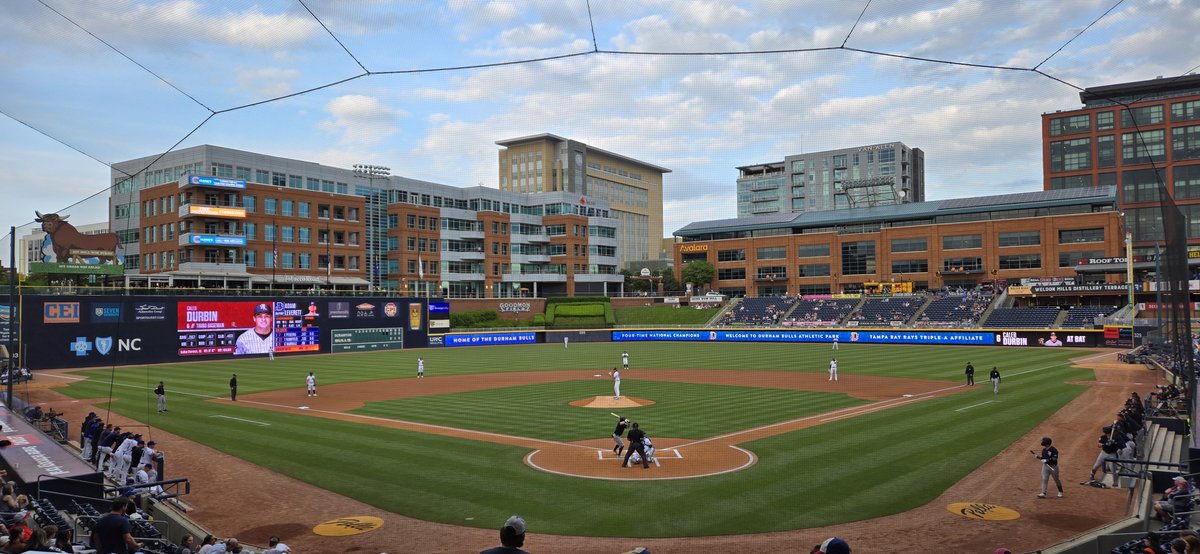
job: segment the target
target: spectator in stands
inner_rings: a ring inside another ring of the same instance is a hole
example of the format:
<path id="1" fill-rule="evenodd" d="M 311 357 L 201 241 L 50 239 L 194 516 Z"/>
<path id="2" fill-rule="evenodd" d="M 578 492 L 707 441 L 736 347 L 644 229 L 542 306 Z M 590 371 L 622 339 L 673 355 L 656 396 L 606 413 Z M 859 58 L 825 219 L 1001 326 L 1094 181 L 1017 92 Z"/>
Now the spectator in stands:
<path id="1" fill-rule="evenodd" d="M 1173 478 L 1173 485 L 1166 490 L 1163 495 L 1161 500 L 1154 502 L 1154 508 L 1156 517 L 1162 521 L 1166 522 L 1172 519 L 1177 507 L 1190 499 L 1194 492 L 1192 485 L 1184 476 L 1180 475 Z"/>
<path id="2" fill-rule="evenodd" d="M 32 529 L 31 538 L 27 545 L 28 551 L 49 551 L 51 546 L 46 530 L 42 528 Z M 55 528 L 55 532 L 57 533 L 57 528 Z"/>
<path id="3" fill-rule="evenodd" d="M 819 552 L 822 554 L 851 554 L 851 548 L 845 540 L 837 537 L 831 537 L 833 538 L 826 539 L 820 546 Z"/>
<path id="4" fill-rule="evenodd" d="M 201 541 L 200 547 L 196 554 L 208 554 L 215 546 L 218 541 L 217 538 L 210 534 L 206 536 L 202 542 Z"/>
<path id="5" fill-rule="evenodd" d="M 500 532 L 500 536 L 501 546 L 495 547 L 481 551 L 480 554 L 529 554 L 526 551 L 521 549 L 524 543 L 526 530 L 527 529 L 525 520 L 520 515 L 512 515 L 505 523 Z"/>
<path id="6" fill-rule="evenodd" d="M 217 542 L 211 549 L 207 550 L 207 554 L 234 554 L 242 552 L 242 548 L 236 538 L 228 538 L 223 542 Z M 206 552 L 203 549 L 202 552 Z"/>
<path id="7" fill-rule="evenodd" d="M 0 501 L 3 505 L 0 509 L 0 511 L 13 512 L 19 511 L 19 506 L 16 499 L 18 495 L 15 488 L 15 482 L 9 481 L 0 488 Z"/>
<path id="8" fill-rule="evenodd" d="M 1138 552 L 1145 554 L 1159 554 L 1162 552 L 1161 547 L 1161 540 L 1158 534 L 1154 533 L 1150 533 L 1143 537 Z"/>
<path id="9" fill-rule="evenodd" d="M 53 547 L 53 551 L 69 553 L 75 552 L 75 548 L 73 544 L 71 529 L 59 529 L 56 534 Z"/>
<path id="10" fill-rule="evenodd" d="M 129 499 L 124 497 L 117 497 L 112 503 L 110 512 L 98 520 L 92 528 L 91 541 L 92 546 L 99 552 L 107 553 L 112 552 L 123 552 L 127 546 L 135 550 L 139 549 L 143 546 L 132 537 L 132 527 L 125 513 L 130 503 Z"/>
<path id="11" fill-rule="evenodd" d="M 281 543 L 279 536 L 270 536 L 268 544 L 268 549 L 264 550 L 261 554 L 282 554 L 291 552 L 290 548 L 285 543 Z"/>
<path id="12" fill-rule="evenodd" d="M 1194 531 L 1190 529 L 1185 529 L 1179 532 L 1179 537 L 1177 538 L 1184 540 L 1187 544 L 1187 553 L 1200 552 L 1200 536 Z"/>
<path id="13" fill-rule="evenodd" d="M 195 537 L 190 534 L 185 534 L 180 541 L 178 545 L 179 547 L 177 554 L 196 554 L 196 550 Z"/>
<path id="14" fill-rule="evenodd" d="M 1187 542 L 1179 537 L 1174 539 L 1169 542 L 1169 554 L 1188 554 L 1189 552 Z"/>

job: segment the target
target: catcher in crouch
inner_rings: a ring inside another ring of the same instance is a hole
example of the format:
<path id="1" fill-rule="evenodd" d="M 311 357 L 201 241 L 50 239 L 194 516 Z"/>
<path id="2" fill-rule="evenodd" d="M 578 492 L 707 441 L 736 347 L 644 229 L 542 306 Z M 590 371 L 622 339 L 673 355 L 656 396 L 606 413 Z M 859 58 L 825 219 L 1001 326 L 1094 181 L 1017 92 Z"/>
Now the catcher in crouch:
<path id="1" fill-rule="evenodd" d="M 645 452 L 645 457 L 647 462 L 656 463 L 655 454 L 655 449 L 649 436 L 643 436 L 642 441 L 643 448 Z M 635 464 L 640 463 L 642 456 L 638 451 L 634 450 L 632 455 L 630 457 L 630 463 Z"/>

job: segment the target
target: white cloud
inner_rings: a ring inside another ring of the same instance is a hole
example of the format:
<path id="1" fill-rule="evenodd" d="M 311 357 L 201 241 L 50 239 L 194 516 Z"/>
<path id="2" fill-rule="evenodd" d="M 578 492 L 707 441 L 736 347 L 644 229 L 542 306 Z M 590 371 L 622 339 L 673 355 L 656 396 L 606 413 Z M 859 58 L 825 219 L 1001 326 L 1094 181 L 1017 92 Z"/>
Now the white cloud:
<path id="1" fill-rule="evenodd" d="M 361 95 L 345 95 L 334 98 L 324 108 L 333 118 L 321 121 L 318 125 L 319 129 L 338 135 L 340 144 L 368 147 L 378 144 L 399 131 L 399 121 L 408 116 L 407 112 L 386 105 L 375 98 Z"/>

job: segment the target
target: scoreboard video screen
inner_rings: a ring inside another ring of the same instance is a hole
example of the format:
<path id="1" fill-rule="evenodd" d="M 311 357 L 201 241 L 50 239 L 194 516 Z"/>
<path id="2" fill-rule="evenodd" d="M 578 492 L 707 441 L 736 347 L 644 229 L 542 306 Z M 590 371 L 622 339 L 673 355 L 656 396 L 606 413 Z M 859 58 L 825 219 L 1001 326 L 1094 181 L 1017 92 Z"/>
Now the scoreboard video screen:
<path id="1" fill-rule="evenodd" d="M 268 302 L 240 301 L 185 301 L 177 303 L 177 330 L 179 341 L 178 356 L 194 356 L 230 354 L 266 354 L 272 350 L 277 353 L 296 352 L 315 352 L 320 350 L 320 330 L 318 324 L 319 310 L 315 301 L 277 301 Z"/>

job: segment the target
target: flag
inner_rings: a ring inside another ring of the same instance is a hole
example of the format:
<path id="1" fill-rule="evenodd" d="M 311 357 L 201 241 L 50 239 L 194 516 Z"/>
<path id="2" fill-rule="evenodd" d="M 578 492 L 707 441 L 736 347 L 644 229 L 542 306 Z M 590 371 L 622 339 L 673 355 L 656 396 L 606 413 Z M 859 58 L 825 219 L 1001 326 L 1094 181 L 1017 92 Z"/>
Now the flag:
<path id="1" fill-rule="evenodd" d="M 586 204 L 586 201 L 584 196 L 581 196 L 579 200 L 580 204 Z"/>
<path id="2" fill-rule="evenodd" d="M 422 261 L 420 256 L 418 253 L 418 274 L 420 279 L 424 279 L 423 261 Z"/>

